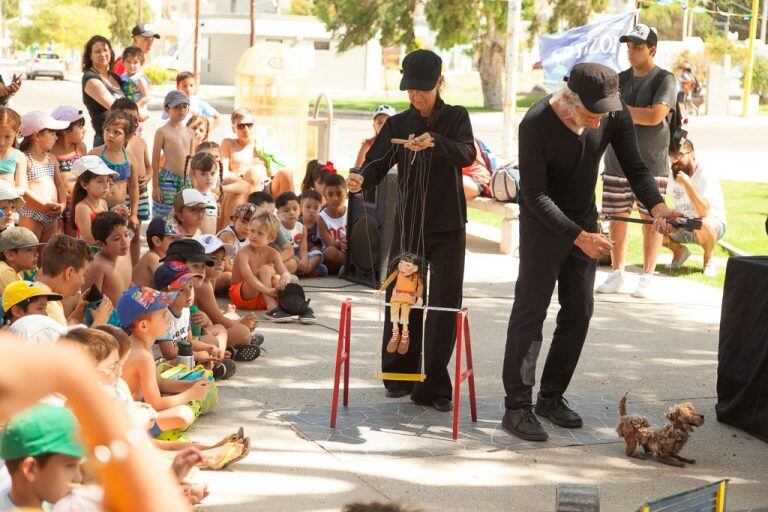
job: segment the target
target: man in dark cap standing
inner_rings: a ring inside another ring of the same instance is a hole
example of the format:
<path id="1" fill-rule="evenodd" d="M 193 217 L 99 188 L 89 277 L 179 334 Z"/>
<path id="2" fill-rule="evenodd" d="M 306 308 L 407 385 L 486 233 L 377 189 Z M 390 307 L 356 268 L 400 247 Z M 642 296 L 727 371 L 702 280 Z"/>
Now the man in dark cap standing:
<path id="1" fill-rule="evenodd" d="M 657 231 L 669 233 L 666 219 L 680 215 L 666 207 L 651 173 L 640 157 L 632 117 L 618 94 L 618 75 L 601 64 L 583 63 L 573 67 L 564 89 L 539 101 L 529 109 L 519 127 L 519 162 L 521 177 L 520 222 L 520 265 L 513 306 L 508 327 L 503 374 L 506 397 L 502 426 L 516 436 L 529 441 L 544 441 L 549 438 L 535 415 L 549 418 L 554 424 L 568 428 L 582 427 L 582 418 L 567 406 L 563 395 L 575 370 L 586 337 L 593 308 L 593 291 L 597 258 L 609 254 L 612 245 L 609 239 L 598 233 L 595 191 L 599 161 L 610 142 L 635 195 L 650 209 Z M 556 281 L 560 309 L 543 373 L 535 411 L 532 402 L 536 363 L 543 339 L 543 325 Z"/>
<path id="2" fill-rule="evenodd" d="M 159 33 L 157 33 L 152 25 L 148 23 L 140 23 L 132 28 L 132 46 L 138 47 L 144 54 L 146 59 L 148 59 L 153 44 L 155 40 L 161 37 Z M 114 63 L 112 71 L 119 76 L 122 76 L 125 71 L 124 63 L 122 57 L 119 57 Z"/>

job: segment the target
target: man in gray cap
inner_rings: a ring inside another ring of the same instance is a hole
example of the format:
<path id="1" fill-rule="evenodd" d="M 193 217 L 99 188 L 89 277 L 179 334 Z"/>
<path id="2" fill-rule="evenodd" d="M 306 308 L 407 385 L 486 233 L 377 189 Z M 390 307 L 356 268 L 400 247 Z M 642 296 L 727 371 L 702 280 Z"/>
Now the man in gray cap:
<path id="1" fill-rule="evenodd" d="M 619 95 L 617 73 L 601 64 L 582 63 L 573 67 L 564 89 L 539 101 L 529 109 L 519 127 L 519 164 L 521 177 L 520 222 L 520 262 L 514 302 L 508 327 L 503 373 L 506 396 L 502 426 L 515 435 L 528 441 L 544 441 L 549 438 L 535 415 L 549 418 L 554 424 L 568 428 L 582 427 L 582 418 L 567 405 L 563 395 L 575 370 L 586 337 L 593 308 L 593 288 L 598 258 L 611 252 L 612 242 L 598 232 L 595 190 L 599 162 L 608 144 L 612 145 L 635 194 L 650 210 L 658 230 L 669 233 L 666 219 L 680 215 L 666 207 L 651 173 L 640 157 L 632 118 Z M 536 362 L 543 340 L 543 326 L 556 282 L 561 307 L 543 373 L 535 413 L 532 401 Z"/>
<path id="2" fill-rule="evenodd" d="M 0 234 L 0 296 L 9 283 L 21 280 L 19 273 L 26 271 L 34 271 L 38 266 L 38 250 L 41 245 L 33 232 L 27 228 L 11 226 Z"/>
<path id="3" fill-rule="evenodd" d="M 132 28 L 132 46 L 138 47 L 144 54 L 146 59 L 148 58 L 153 44 L 155 40 L 160 38 L 159 32 L 158 34 L 150 23 L 140 23 Z M 121 77 L 125 72 L 125 67 L 122 57 L 119 57 L 114 63 L 112 71 Z"/>

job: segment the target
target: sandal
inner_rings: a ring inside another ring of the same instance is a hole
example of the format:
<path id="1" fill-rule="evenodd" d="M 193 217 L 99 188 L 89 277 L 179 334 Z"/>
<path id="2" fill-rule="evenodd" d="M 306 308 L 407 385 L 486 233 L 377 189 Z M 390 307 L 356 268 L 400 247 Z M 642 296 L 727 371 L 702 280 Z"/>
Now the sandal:
<path id="1" fill-rule="evenodd" d="M 215 464 L 208 466 L 208 469 L 215 470 L 220 470 L 245 458 L 250 453 L 250 439 L 246 437 L 240 442 L 234 441 L 236 442 L 225 443 L 228 449 L 225 455 Z M 236 455 L 238 449 L 240 449 L 240 453 Z"/>
<path id="2" fill-rule="evenodd" d="M 240 361 L 249 362 L 254 360 L 258 358 L 261 354 L 261 350 L 258 345 L 248 344 L 242 345 L 229 347 L 229 350 L 232 351 L 233 355 L 232 359 L 235 361 Z"/>
<path id="3" fill-rule="evenodd" d="M 231 442 L 242 442 L 245 437 L 244 435 L 244 431 L 242 427 L 240 427 L 237 432 L 228 435 L 223 438 L 215 444 L 207 447 L 208 448 L 204 448 L 198 447 L 201 449 L 205 449 L 216 448 L 224 445 Z"/>
<path id="4" fill-rule="evenodd" d="M 393 353 L 397 350 L 400 339 L 400 334 L 397 329 L 393 329 L 391 338 L 386 346 L 386 353 Z"/>
<path id="5" fill-rule="evenodd" d="M 398 354 L 403 355 L 407 353 L 409 348 L 410 339 L 409 335 L 409 331 L 404 329 L 402 333 L 401 339 L 397 349 Z"/>

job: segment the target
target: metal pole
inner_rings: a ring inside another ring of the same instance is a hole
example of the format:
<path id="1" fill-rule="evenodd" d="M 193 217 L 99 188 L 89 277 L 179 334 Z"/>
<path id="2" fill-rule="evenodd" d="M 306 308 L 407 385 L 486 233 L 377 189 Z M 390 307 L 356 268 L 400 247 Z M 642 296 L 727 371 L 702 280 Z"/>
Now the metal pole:
<path id="1" fill-rule="evenodd" d="M 681 41 L 684 41 L 686 37 L 688 21 L 688 17 L 690 8 L 689 2 L 687 1 L 683 6 L 682 29 Z"/>
<path id="2" fill-rule="evenodd" d="M 763 7 L 761 21 L 760 40 L 765 43 L 768 30 L 768 0 L 763 0 Z"/>
<path id="3" fill-rule="evenodd" d="M 193 49 L 193 74 L 196 87 L 199 86 L 199 30 L 200 0 L 195 0 L 195 17 Z"/>
<path id="4" fill-rule="evenodd" d="M 513 154 L 516 125 L 517 74 L 521 17 L 521 0 L 508 0 L 508 14 L 507 19 L 505 64 L 506 72 L 505 94 L 503 104 L 503 153 L 506 158 L 511 158 Z"/>
<path id="5" fill-rule="evenodd" d="M 689 16 L 688 37 L 693 37 L 693 31 L 694 25 L 695 13 L 693 10 L 694 6 L 692 4 L 691 7 L 691 11 L 689 14 Z"/>
<path id="6" fill-rule="evenodd" d="M 255 42 L 255 0 L 250 0 L 250 37 L 249 41 L 250 41 L 249 47 L 254 46 Z"/>
<path id="7" fill-rule="evenodd" d="M 742 117 L 746 117 L 748 113 L 748 102 L 752 84 L 752 77 L 754 65 L 754 50 L 757 28 L 758 11 L 759 5 L 759 0 L 752 0 L 751 16 L 749 28 L 749 42 L 746 66 L 745 67 L 743 96 L 742 103 Z"/>
<path id="8" fill-rule="evenodd" d="M 726 13 L 725 29 L 724 44 L 723 63 L 724 67 L 727 67 L 727 62 L 729 53 L 728 52 L 729 31 L 731 12 Z"/>

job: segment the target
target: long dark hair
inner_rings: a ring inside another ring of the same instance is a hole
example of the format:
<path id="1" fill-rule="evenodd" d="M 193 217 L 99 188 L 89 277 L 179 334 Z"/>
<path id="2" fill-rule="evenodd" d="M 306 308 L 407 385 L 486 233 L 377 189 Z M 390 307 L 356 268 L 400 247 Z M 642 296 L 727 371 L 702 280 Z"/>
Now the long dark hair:
<path id="1" fill-rule="evenodd" d="M 99 35 L 94 35 L 89 39 L 85 45 L 82 58 L 82 71 L 85 72 L 93 68 L 93 62 L 91 57 L 91 53 L 94 45 L 100 42 L 102 42 L 106 44 L 110 51 L 109 71 L 111 72 L 115 61 L 115 53 L 110 41 L 110 40 L 103 36 Z"/>
<path id="2" fill-rule="evenodd" d="M 73 229 L 77 230 L 78 228 L 76 223 L 75 210 L 76 206 L 87 197 L 87 192 L 84 187 L 91 181 L 98 176 L 92 172 L 87 170 L 78 176 L 78 177 L 73 188 L 71 202 L 71 215 L 70 224 Z"/>
<path id="3" fill-rule="evenodd" d="M 223 171 L 222 167 L 213 155 L 206 151 L 199 151 L 192 155 L 186 157 L 184 170 L 183 185 L 185 189 L 187 184 L 192 185 L 191 178 L 191 169 L 201 170 L 207 173 L 217 168 L 219 176 L 219 201 L 221 201 L 223 194 Z"/>
<path id="4" fill-rule="evenodd" d="M 301 186 L 301 191 L 314 190 L 314 184 L 317 179 L 331 174 L 326 168 L 326 164 L 321 164 L 316 158 L 307 163 L 306 171 Z"/>

